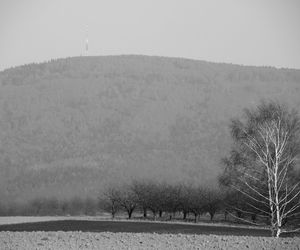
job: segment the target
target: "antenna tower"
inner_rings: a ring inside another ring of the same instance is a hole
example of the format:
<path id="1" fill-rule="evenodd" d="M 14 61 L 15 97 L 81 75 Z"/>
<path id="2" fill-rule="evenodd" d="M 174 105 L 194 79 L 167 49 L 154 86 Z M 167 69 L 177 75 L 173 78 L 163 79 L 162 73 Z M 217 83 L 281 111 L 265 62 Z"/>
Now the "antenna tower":
<path id="1" fill-rule="evenodd" d="M 86 27 L 86 33 L 85 48 L 85 55 L 88 56 L 88 48 L 89 50 L 88 45 L 88 27 Z"/>

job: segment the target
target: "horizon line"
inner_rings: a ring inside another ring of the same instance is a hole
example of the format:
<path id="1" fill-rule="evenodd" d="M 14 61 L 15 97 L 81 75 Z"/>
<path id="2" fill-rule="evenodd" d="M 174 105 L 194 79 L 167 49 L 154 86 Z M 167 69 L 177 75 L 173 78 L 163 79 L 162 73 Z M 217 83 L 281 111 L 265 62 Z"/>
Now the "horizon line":
<path id="1" fill-rule="evenodd" d="M 300 70 L 300 68 L 286 67 L 282 67 L 271 65 L 265 65 L 263 64 L 259 65 L 249 64 L 237 63 L 217 61 L 211 61 L 203 59 L 199 59 L 186 57 L 174 56 L 155 55 L 145 54 L 134 54 L 128 53 L 130 54 L 118 54 L 96 55 L 83 55 L 81 54 L 76 56 L 74 55 L 72 56 L 62 57 L 47 59 L 40 61 L 30 62 L 13 66 L 9 66 L 5 68 L 1 69 L 0 67 L 0 73 L 17 68 L 36 64 L 44 64 L 49 63 L 52 61 L 70 59 L 75 58 L 79 58 L 106 57 L 135 57 L 133 56 L 140 57 L 154 57 L 158 58 L 175 59 L 186 60 L 198 62 L 203 62 L 215 64 L 225 64 L 235 66 L 245 67 L 266 68 L 271 68 L 279 70 Z"/>

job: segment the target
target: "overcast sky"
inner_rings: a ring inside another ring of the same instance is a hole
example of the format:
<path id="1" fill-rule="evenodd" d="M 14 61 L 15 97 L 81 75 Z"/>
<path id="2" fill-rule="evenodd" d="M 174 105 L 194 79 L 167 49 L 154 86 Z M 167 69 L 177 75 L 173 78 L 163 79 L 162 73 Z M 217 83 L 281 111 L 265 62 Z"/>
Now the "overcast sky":
<path id="1" fill-rule="evenodd" d="M 88 27 L 89 55 L 103 55 L 140 54 L 190 58 L 218 62 L 225 62 L 249 65 L 267 65 L 279 67 L 300 68 L 300 0 L 295 0 L 0 0 L 0 70 L 13 66 L 34 62 L 42 62 L 51 59 L 78 56 L 84 53 L 85 47 L 86 27 Z"/>

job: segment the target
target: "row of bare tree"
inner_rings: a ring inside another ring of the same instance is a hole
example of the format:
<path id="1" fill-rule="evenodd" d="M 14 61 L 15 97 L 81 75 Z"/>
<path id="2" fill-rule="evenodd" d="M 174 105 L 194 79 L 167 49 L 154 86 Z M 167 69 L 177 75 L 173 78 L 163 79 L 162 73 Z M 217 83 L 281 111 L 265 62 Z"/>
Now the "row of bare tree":
<path id="1" fill-rule="evenodd" d="M 192 219 L 197 222 L 201 214 L 208 214 L 212 221 L 216 213 L 224 213 L 226 220 L 228 214 L 240 219 L 245 218 L 250 214 L 245 213 L 244 199 L 236 191 L 230 193 L 222 191 L 218 188 L 210 188 L 192 185 L 159 183 L 151 180 L 137 180 L 120 186 L 116 185 L 112 186 L 104 191 L 100 197 L 88 198 L 75 197 L 68 200 L 59 200 L 55 198 L 36 198 L 26 203 L 0 204 L 0 216 L 9 216 L 24 215 L 28 216 L 63 215 L 96 215 L 105 212 L 109 212 L 114 219 L 117 213 L 127 213 L 129 220 L 135 212 L 138 217 L 142 212 L 144 218 L 148 217 L 155 220 L 159 217 L 170 220 L 179 215 L 183 220 Z M 254 211 L 250 215 L 255 220 L 258 214 Z"/>
<path id="2" fill-rule="evenodd" d="M 127 213 L 130 220 L 134 211 L 142 211 L 144 216 L 147 217 L 149 211 L 155 220 L 157 216 L 162 217 L 163 213 L 168 215 L 169 219 L 172 219 L 176 214 L 180 213 L 183 219 L 187 219 L 187 215 L 192 214 L 196 222 L 200 215 L 207 213 L 210 215 L 210 219 L 212 220 L 217 212 L 224 211 L 225 213 L 224 198 L 227 196 L 217 188 L 215 189 L 192 185 L 160 183 L 148 180 L 136 180 L 130 184 L 126 184 L 118 187 L 114 186 L 108 188 L 101 199 L 102 208 L 106 211 L 111 213 L 113 219 L 118 211 L 123 211 Z"/>
<path id="3" fill-rule="evenodd" d="M 196 223 L 200 215 L 208 213 L 212 221 L 216 213 L 222 213 L 226 216 L 230 211 L 227 206 L 230 200 L 232 205 L 236 203 L 237 194 L 230 194 L 230 199 L 228 193 L 221 192 L 220 189 L 214 189 L 191 185 L 161 183 L 148 180 L 137 180 L 120 186 L 116 185 L 106 189 L 100 197 L 90 198 L 83 198 L 77 197 L 67 200 L 59 200 L 56 198 L 36 198 L 26 203 L 22 203 L 0 204 L 0 216 L 33 215 L 33 216 L 58 215 L 96 215 L 105 212 L 109 212 L 113 219 L 117 213 L 127 213 L 129 220 L 134 212 L 138 215 L 143 214 L 144 218 L 148 217 L 154 220 L 164 215 L 164 218 L 173 219 L 176 215 L 180 215 L 184 221 L 191 214 Z M 239 209 L 233 209 L 237 217 L 243 217 Z"/>

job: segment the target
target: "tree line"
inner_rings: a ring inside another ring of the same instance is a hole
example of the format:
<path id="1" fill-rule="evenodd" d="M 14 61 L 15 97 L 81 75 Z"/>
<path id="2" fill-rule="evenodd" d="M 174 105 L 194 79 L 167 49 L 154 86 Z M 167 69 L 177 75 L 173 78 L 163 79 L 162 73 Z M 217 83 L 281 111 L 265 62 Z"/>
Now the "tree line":
<path id="1" fill-rule="evenodd" d="M 253 222 L 260 216 L 256 211 L 248 212 L 244 212 L 245 206 L 245 199 L 236 191 L 221 190 L 219 186 L 210 188 L 199 185 L 179 183 L 173 184 L 142 179 L 144 180 L 135 180 L 130 183 L 126 183 L 122 185 L 111 185 L 101 192 L 98 197 L 86 198 L 75 197 L 68 200 L 59 200 L 55 198 L 36 198 L 26 203 L 20 204 L 12 203 L 9 205 L 0 204 L 0 216 L 13 216 L 17 215 L 32 216 L 43 216 L 47 215 L 58 216 L 69 215 L 67 216 L 86 215 L 94 216 L 97 215 L 109 214 L 113 220 L 118 216 L 124 217 L 126 215 L 128 219 L 136 218 L 140 218 L 152 220 L 178 220 L 198 222 L 200 217 L 204 215 L 213 220 L 216 214 L 222 214 L 222 219 L 228 220 L 228 215 L 236 221 L 243 218 L 251 218 Z"/>
<path id="2" fill-rule="evenodd" d="M 74 216 L 79 215 L 96 215 L 99 211 L 99 203 L 98 199 L 89 197 L 84 198 L 78 197 L 74 197 L 70 199 L 58 199 L 54 197 L 50 197 L 46 198 L 42 197 L 38 197 L 26 202 L 22 202 L 0 203 L 0 216 L 47 216 L 45 215 L 53 216 L 70 215 Z"/>
<path id="3" fill-rule="evenodd" d="M 129 220 L 132 218 L 133 212 L 142 217 L 151 219 L 164 218 L 172 219 L 180 214 L 184 220 L 190 215 L 192 215 L 196 223 L 200 215 L 208 213 L 212 221 L 216 213 L 223 210 L 223 197 L 220 190 L 191 185 L 161 183 L 149 180 L 136 180 L 131 183 L 127 183 L 123 185 L 113 185 L 109 187 L 96 198 L 84 198 L 75 197 L 69 200 L 59 200 L 55 198 L 36 198 L 26 203 L 20 204 L 12 203 L 8 205 L 0 204 L 0 216 L 15 215 L 31 215 L 35 216 L 52 215 L 94 215 L 104 213 L 109 213 L 113 219 L 118 214 L 127 214 Z"/>
<path id="4" fill-rule="evenodd" d="M 188 215 L 193 215 L 196 222 L 201 214 L 209 213 L 211 221 L 214 218 L 215 214 L 223 209 L 223 197 L 221 191 L 217 188 L 215 189 L 192 185 L 159 183 L 151 180 L 135 180 L 130 185 L 126 184 L 119 187 L 115 187 L 113 186 L 108 188 L 101 199 L 102 209 L 111 213 L 112 218 L 114 218 L 117 212 L 122 211 L 126 212 L 129 220 L 131 218 L 134 211 L 141 211 L 144 218 L 149 217 L 155 220 L 162 217 L 163 215 L 167 216 L 170 220 L 179 214 L 182 215 L 182 219 L 186 220 Z"/>

